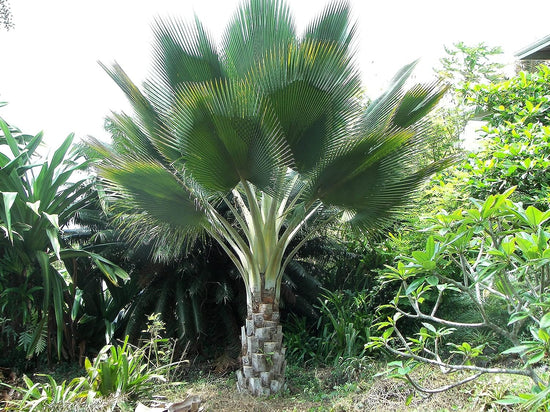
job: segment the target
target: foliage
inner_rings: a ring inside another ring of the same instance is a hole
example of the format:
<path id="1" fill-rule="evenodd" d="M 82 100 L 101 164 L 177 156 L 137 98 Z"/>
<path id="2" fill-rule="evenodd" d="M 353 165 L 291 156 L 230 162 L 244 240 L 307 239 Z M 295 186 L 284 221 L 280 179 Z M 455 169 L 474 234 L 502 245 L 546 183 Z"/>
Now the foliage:
<path id="1" fill-rule="evenodd" d="M 79 211 L 76 219 L 79 229 L 66 232 L 71 241 L 96 252 L 123 267 L 130 274 L 130 279 L 119 287 L 103 287 L 96 276 L 77 276 L 77 287 L 82 290 L 79 308 L 75 314 L 77 342 L 86 342 L 86 352 L 94 354 L 105 344 L 129 334 L 131 343 L 137 344 L 142 335 L 142 325 L 148 321 L 147 314 L 154 312 L 159 313 L 166 326 L 166 337 L 178 339 L 178 351 L 184 348 L 203 359 L 214 359 L 224 353 L 235 359 L 239 354 L 238 328 L 244 316 L 246 294 L 234 266 L 222 249 L 210 240 L 195 243 L 188 252 L 172 260 L 159 261 L 152 258 L 151 244 L 144 244 L 134 247 L 121 239 L 120 232 L 108 225 L 109 218 L 101 206 L 101 202 L 97 198 L 85 209 Z M 290 312 L 309 317 L 311 323 L 318 319 L 313 306 L 321 290 L 319 281 L 326 270 L 332 271 L 337 259 L 332 259 L 337 251 L 344 251 L 335 242 L 325 236 L 316 236 L 306 242 L 287 267 L 283 278 L 282 293 L 283 317 Z M 94 267 L 80 263 L 78 267 L 78 273 L 94 273 Z M 228 214 L 220 207 L 220 213 Z M 301 241 L 299 235 L 295 242 Z"/>
<path id="2" fill-rule="evenodd" d="M 369 340 L 372 321 L 372 306 L 371 297 L 367 291 L 353 292 L 348 290 L 332 292 L 325 289 L 318 301 L 319 319 L 313 327 L 306 324 L 305 318 L 294 318 L 292 322 L 288 322 L 286 337 L 287 354 L 291 363 L 299 364 L 304 363 L 312 363 L 318 365 L 327 365 L 348 367 L 350 375 L 354 371 L 353 363 L 360 364 L 365 353 L 364 346 Z M 343 365 L 347 361 L 349 365 Z"/>
<path id="3" fill-rule="evenodd" d="M 463 144 L 460 140 L 468 122 L 474 118 L 476 113 L 476 105 L 472 103 L 470 99 L 475 88 L 480 84 L 496 82 L 505 79 L 502 71 L 503 65 L 495 61 L 495 57 L 503 53 L 499 47 L 490 47 L 482 43 L 471 46 L 459 41 L 450 47 L 445 47 L 446 56 L 440 59 L 440 66 L 434 69 L 439 79 L 450 84 L 450 90 L 445 97 L 443 107 L 432 115 L 432 122 L 436 134 L 440 137 L 432 146 L 429 153 L 430 157 L 434 159 L 443 157 L 462 148 Z"/>
<path id="4" fill-rule="evenodd" d="M 14 25 L 12 19 L 12 15 L 10 7 L 8 0 L 0 0 L 0 25 L 1 25 L 7 30 L 13 29 Z"/>
<path id="5" fill-rule="evenodd" d="M 420 363 L 425 362 L 440 366 L 445 371 L 470 371 L 470 375 L 455 384 L 460 384 L 476 378 L 484 373 L 506 373 L 529 376 L 536 385 L 548 386 L 544 377 L 535 370 L 535 366 L 546 361 L 549 355 L 548 322 L 550 275 L 550 253 L 548 223 L 550 214 L 531 206 L 525 208 L 507 199 L 513 194 L 511 189 L 502 195 L 490 195 L 484 202 L 472 201 L 470 208 L 441 213 L 429 219 L 428 238 L 424 248 L 413 252 L 385 271 L 384 277 L 387 282 L 396 282 L 401 286 L 393 300 L 386 306 L 393 314 L 377 323 L 383 335 L 373 337 L 369 347 L 384 347 L 392 353 L 408 360 L 405 364 L 400 361 L 390 364 L 395 375 L 409 379 L 409 372 Z M 509 347 L 502 355 L 519 353 L 524 369 L 491 367 L 487 342 L 475 344 L 455 339 L 458 329 L 473 329 L 489 332 Z M 445 301 L 457 295 L 461 296 L 477 314 L 477 318 L 464 321 L 455 313 L 443 317 L 441 309 Z M 406 318 L 418 321 L 419 331 L 413 336 L 403 334 L 401 326 Z M 488 311 L 490 302 L 498 302 L 500 312 Z M 534 341 L 525 341 L 524 332 L 530 328 Z M 504 320 L 498 314 L 506 313 Z"/>
<path id="6" fill-rule="evenodd" d="M 472 195 L 479 198 L 505 191 L 513 186 L 517 186 L 516 198 L 528 205 L 532 204 L 544 209 L 548 208 L 549 184 L 547 170 L 550 164 L 550 69 L 546 66 L 540 66 L 537 73 L 521 72 L 515 77 L 507 81 L 491 85 L 477 87 L 474 101 L 484 112 L 487 123 L 483 130 L 484 147 L 478 154 L 471 155 L 465 170 L 470 176 L 464 183 Z"/>
<path id="7" fill-rule="evenodd" d="M 335 364 L 346 358 L 362 356 L 364 352 L 364 344 L 369 340 L 372 321 L 370 303 L 370 298 L 366 292 L 353 293 L 349 291 L 339 292 L 331 292 L 327 290 L 319 300 L 321 315 L 316 327 L 321 330 L 320 344 L 318 348 L 318 354 L 326 363 L 331 361 Z"/>
<path id="8" fill-rule="evenodd" d="M 139 396 L 151 389 L 156 384 L 151 380 L 162 380 L 161 376 L 147 371 L 148 366 L 145 361 L 145 357 L 147 349 L 133 349 L 128 343 L 127 337 L 120 346 L 106 345 L 92 362 L 87 357 L 85 363 L 85 367 L 92 390 L 102 396 L 127 394 Z"/>
<path id="9" fill-rule="evenodd" d="M 353 211 L 355 227 L 374 225 L 375 218 L 386 219 L 393 208 L 401 205 L 425 177 L 449 163 L 434 164 L 416 173 L 405 162 L 424 139 L 424 128 L 414 126 L 442 95 L 439 86 L 417 87 L 414 91 L 404 92 L 401 88 L 415 65 L 406 66 L 398 75 L 391 89 L 363 113 L 357 105 L 358 77 L 347 53 L 353 29 L 347 26 L 347 8 L 331 6 L 321 19 L 313 24 L 303 39 L 296 38 L 285 7 L 278 3 L 252 2 L 241 15 L 259 19 L 256 25 L 244 28 L 239 16 L 229 27 L 223 53 L 217 56 L 200 23 L 188 26 L 173 22 L 159 22 L 156 29 L 157 76 L 147 83 L 144 95 L 129 79 L 117 65 L 108 72 L 127 94 L 134 106 L 140 122 L 121 115 L 112 119 L 118 130 L 114 146 L 108 147 L 95 142 L 95 148 L 105 156 L 100 171 L 120 207 L 119 222 L 129 231 L 135 227 L 134 220 L 151 228 L 151 236 L 163 250 L 181 250 L 171 247 L 191 231 L 204 229 L 224 247 L 248 285 L 258 285 L 258 270 L 266 276 L 266 288 L 277 285 L 283 268 L 280 256 L 291 240 L 320 207 L 320 202 Z M 304 107 L 295 100 L 299 97 L 313 103 L 323 104 L 303 117 L 289 107 Z M 235 222 L 226 222 L 212 206 L 222 200 L 235 216 Z M 252 54 L 239 37 L 244 31 L 253 30 L 249 37 L 257 43 Z M 325 152 L 302 149 L 320 139 L 318 130 L 324 130 L 319 149 L 328 148 Z M 363 119 L 357 130 L 346 130 L 353 116 Z M 364 184 L 364 179 L 376 176 L 376 186 Z M 192 59 L 188 50 L 195 50 L 201 57 Z M 202 131 L 216 124 L 207 138 Z M 267 22 L 271 20 L 279 26 L 274 32 Z M 393 162 L 400 162 L 400 168 L 385 167 Z M 334 120 L 319 128 L 329 118 L 328 107 Z M 269 9 L 270 17 L 255 15 Z M 292 57 L 280 60 L 275 56 L 288 54 Z M 250 140 L 252 130 L 261 137 Z M 274 252 L 273 265 L 268 267 L 269 258 Z M 297 197 L 288 197 L 302 186 Z M 264 240 L 255 237 L 260 229 Z M 334 33 L 325 24 L 334 24 Z M 389 202 L 389 193 L 398 197 Z M 369 199 L 368 208 L 361 204 Z M 194 36 L 179 36 L 188 32 Z"/>
<path id="10" fill-rule="evenodd" d="M 148 316 L 147 330 L 143 330 L 149 337 L 137 348 L 128 343 L 127 335 L 121 345 L 105 345 L 92 362 L 86 357 L 85 366 L 91 390 L 103 397 L 114 394 L 117 399 L 120 395 L 127 395 L 135 398 L 148 393 L 160 382 L 167 382 L 172 370 L 183 363 L 182 361 L 173 362 L 174 349 L 175 343 L 169 339 L 163 338 L 165 327 L 158 313 Z"/>
<path id="11" fill-rule="evenodd" d="M 503 54 L 501 47 L 490 47 L 482 42 L 476 45 L 467 45 L 463 42 L 457 42 L 451 47 L 444 47 L 447 56 L 440 58 L 441 67 L 435 70 L 438 76 L 452 83 L 457 91 L 460 91 L 461 96 L 464 100 L 475 86 L 480 84 L 497 83 L 503 80 L 504 76 L 502 72 L 504 65 L 494 60 L 496 56 Z"/>
<path id="12" fill-rule="evenodd" d="M 75 274 L 68 262 L 74 262 L 80 258 L 90 259 L 101 271 L 104 279 L 116 284 L 118 279 L 126 278 L 126 273 L 98 254 L 70 246 L 63 235 L 63 231 L 71 222 L 77 212 L 89 203 L 89 182 L 87 178 L 76 180 L 77 173 L 87 166 L 86 162 L 82 162 L 77 151 L 70 152 L 73 135 L 68 137 L 49 159 L 40 162 L 36 152 L 42 140 L 42 133 L 35 136 L 23 134 L 0 119 L 0 145 L 5 149 L 0 152 L 0 255 L 0 308 L 3 315 L 10 320 L 16 333 L 22 333 L 26 327 L 33 325 L 32 339 L 23 338 L 26 343 L 28 356 L 35 354 L 45 330 L 56 335 L 57 353 L 60 358 L 66 322 L 64 318 L 69 316 L 79 293 L 75 285 Z"/>
<path id="13" fill-rule="evenodd" d="M 59 385 L 52 376 L 44 374 L 39 374 L 38 377 L 46 378 L 46 383 L 34 382 L 28 377 L 24 375 L 23 378 L 26 387 L 15 387 L 16 391 L 22 395 L 21 400 L 13 401 L 8 405 L 6 410 L 35 411 L 42 411 L 55 410 L 59 408 L 64 404 L 71 403 L 75 404 L 86 401 L 88 394 L 88 383 L 85 378 L 81 377 L 72 379 L 70 382 L 63 381 Z"/>
<path id="14" fill-rule="evenodd" d="M 150 316 L 146 331 L 150 338 L 139 347 L 134 347 L 128 343 L 128 337 L 119 345 L 107 345 L 102 348 L 96 358 L 92 362 L 86 357 L 85 366 L 87 376 L 74 378 L 68 384 L 65 380 L 59 385 L 52 376 L 42 374 L 37 376 L 46 378 L 46 382 L 33 382 L 28 376 L 23 377 L 26 387 L 13 388 L 22 395 L 21 399 L 9 403 L 8 407 L 13 407 L 19 410 L 51 410 L 72 404 L 73 409 L 86 405 L 96 405 L 99 398 L 110 398 L 110 410 L 113 410 L 121 399 L 142 397 L 158 387 L 158 382 L 167 382 L 172 371 L 184 362 L 173 362 L 173 342 L 162 337 L 164 330 L 164 324 L 159 320 L 158 313 Z"/>

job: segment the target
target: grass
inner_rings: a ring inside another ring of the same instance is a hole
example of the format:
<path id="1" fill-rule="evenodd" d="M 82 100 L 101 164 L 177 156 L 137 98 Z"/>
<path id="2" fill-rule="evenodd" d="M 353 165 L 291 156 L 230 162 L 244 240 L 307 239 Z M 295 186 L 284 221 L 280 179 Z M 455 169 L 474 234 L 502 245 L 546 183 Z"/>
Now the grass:
<path id="1" fill-rule="evenodd" d="M 169 403 L 181 402 L 190 396 L 198 396 L 204 411 L 224 411 L 259 412 L 265 411 L 296 412 L 311 412 L 390 411 L 507 411 L 506 407 L 492 404 L 492 402 L 508 394 L 529 390 L 529 382 L 515 377 L 491 375 L 486 375 L 474 382 L 443 393 L 427 396 L 416 394 L 406 382 L 393 379 L 373 378 L 382 365 L 372 364 L 372 368 L 349 380 L 339 368 L 304 368 L 298 365 L 290 365 L 287 369 L 287 389 L 282 393 L 266 398 L 257 398 L 236 391 L 236 382 L 234 372 L 221 376 L 211 372 L 206 368 L 196 368 L 185 374 L 185 381 L 183 385 L 163 385 L 158 387 L 151 398 L 138 400 L 144 404 L 150 406 L 163 406 Z M 120 399 L 112 404 L 105 398 L 84 409 L 75 409 L 75 405 L 56 405 L 56 410 L 64 412 L 74 410 L 109 411 L 116 402 L 115 411 L 128 412 L 136 410 L 134 402 L 125 402 Z M 442 375 L 435 368 L 425 365 L 414 372 L 425 387 L 436 387 L 449 383 L 451 377 Z"/>
<path id="2" fill-rule="evenodd" d="M 267 398 L 255 398 L 246 394 L 237 393 L 234 374 L 222 377 L 211 374 L 203 374 L 198 380 L 186 382 L 185 391 L 167 390 L 161 394 L 170 402 L 180 401 L 189 396 L 198 396 L 205 411 L 214 411 L 227 412 L 231 411 L 254 412 L 272 411 L 287 412 L 317 412 L 388 411 L 478 411 L 482 410 L 499 411 L 507 411 L 506 407 L 496 405 L 491 402 L 512 392 L 527 391 L 530 385 L 529 381 L 507 376 L 486 375 L 474 382 L 443 393 L 427 396 L 416 394 L 406 382 L 390 379 L 372 378 L 380 366 L 374 366 L 373 370 L 356 379 L 341 383 L 342 379 L 339 371 L 334 368 L 316 368 L 306 369 L 292 365 L 287 368 L 287 391 Z M 435 387 L 449 383 L 451 377 L 441 375 L 439 371 L 430 366 L 424 366 L 415 371 L 417 378 L 421 378 L 425 387 Z"/>

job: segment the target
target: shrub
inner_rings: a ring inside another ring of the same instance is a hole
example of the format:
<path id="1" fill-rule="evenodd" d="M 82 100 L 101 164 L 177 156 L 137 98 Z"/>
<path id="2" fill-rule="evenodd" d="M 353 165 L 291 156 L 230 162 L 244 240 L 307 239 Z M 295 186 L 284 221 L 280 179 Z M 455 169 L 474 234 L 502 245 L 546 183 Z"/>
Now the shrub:
<path id="1" fill-rule="evenodd" d="M 550 351 L 550 233 L 548 224 L 550 212 L 544 212 L 532 206 L 526 207 L 510 202 L 513 188 L 503 194 L 490 196 L 483 202 L 474 200 L 468 209 L 443 212 L 430 219 L 429 236 L 423 249 L 414 251 L 385 272 L 385 281 L 398 283 L 400 288 L 394 298 L 384 307 L 394 312 L 377 324 L 383 336 L 373 337 L 369 347 L 381 347 L 406 360 L 390 363 L 392 374 L 410 380 L 410 372 L 422 362 L 438 365 L 444 372 L 467 371 L 469 375 L 457 381 L 455 385 L 467 382 L 485 373 L 504 373 L 528 376 L 541 392 L 547 389 L 548 383 L 546 374 L 536 370 L 536 366 L 547 361 Z M 475 331 L 479 334 L 488 333 L 493 341 L 497 340 L 508 347 L 500 356 L 519 354 L 523 369 L 494 366 L 488 350 L 489 342 L 463 340 L 468 334 L 458 334 L 458 330 Z M 467 301 L 471 312 L 477 316 L 465 320 L 450 311 L 441 310 L 450 301 L 456 301 L 457 296 Z M 414 335 L 402 333 L 407 319 L 418 322 L 419 327 Z M 533 339 L 525 340 L 524 332 L 531 333 Z M 423 389 L 413 382 L 417 389 Z"/>
<path id="2" fill-rule="evenodd" d="M 21 395 L 21 399 L 10 401 L 7 407 L 17 410 L 31 411 L 50 410 L 57 410 L 75 402 L 79 410 L 88 406 L 97 405 L 100 399 L 108 398 L 111 409 L 115 408 L 119 402 L 128 398 L 133 399 L 147 395 L 161 382 L 167 382 L 171 371 L 183 361 L 172 362 L 172 358 L 174 343 L 161 337 L 164 326 L 156 314 L 149 317 L 150 322 L 146 331 L 150 338 L 139 347 L 134 347 L 128 343 L 128 335 L 121 345 L 105 345 L 93 361 L 86 358 L 85 365 L 87 376 L 75 378 L 68 383 L 64 381 L 59 385 L 51 375 L 36 375 L 46 378 L 46 382 L 34 382 L 28 377 L 24 376 L 25 387 L 19 387 L 13 388 Z"/>

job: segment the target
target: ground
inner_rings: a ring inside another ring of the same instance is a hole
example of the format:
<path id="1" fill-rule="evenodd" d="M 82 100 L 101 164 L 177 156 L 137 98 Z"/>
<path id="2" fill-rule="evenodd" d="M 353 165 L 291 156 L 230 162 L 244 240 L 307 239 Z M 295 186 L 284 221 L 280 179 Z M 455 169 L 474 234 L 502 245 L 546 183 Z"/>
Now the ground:
<path id="1" fill-rule="evenodd" d="M 444 392 L 428 396 L 414 392 L 411 386 L 405 381 L 376 377 L 383 365 L 374 362 L 365 366 L 353 376 L 337 367 L 323 368 L 308 368 L 294 365 L 287 368 L 287 389 L 280 394 L 266 398 L 257 398 L 237 392 L 235 372 L 228 371 L 221 374 L 216 369 L 204 365 L 183 371 L 180 377 L 181 383 L 155 386 L 149 397 L 130 401 L 120 397 L 116 399 L 101 399 L 92 405 L 74 404 L 55 405 L 52 410 L 59 412 L 108 411 L 135 412 L 137 401 L 147 407 L 162 407 L 161 411 L 170 404 L 195 398 L 202 411 L 229 412 L 306 412 L 407 411 L 429 412 L 434 411 L 499 411 L 516 410 L 509 407 L 497 405 L 492 402 L 509 394 L 528 392 L 531 384 L 529 380 L 523 377 L 499 375 L 485 375 L 473 382 Z M 437 368 L 424 364 L 413 372 L 425 388 L 433 388 L 451 383 L 457 376 L 442 375 Z M 61 373 L 53 371 L 57 376 L 58 382 L 75 376 L 76 370 L 67 370 Z M 191 409 L 180 409 L 181 412 L 195 411 Z"/>
<path id="2" fill-rule="evenodd" d="M 288 388 L 285 393 L 267 398 L 255 398 L 246 394 L 237 393 L 235 380 L 232 375 L 224 377 L 204 376 L 184 386 L 184 394 L 179 390 L 166 395 L 174 402 L 189 396 L 199 396 L 204 411 L 231 412 L 239 411 L 248 412 L 278 411 L 282 412 L 315 411 L 347 412 L 356 411 L 422 411 L 500 411 L 513 410 L 491 403 L 515 390 L 528 391 L 529 381 L 517 377 L 489 375 L 483 376 L 475 382 L 441 393 L 428 396 L 422 396 L 414 392 L 406 382 L 394 379 L 371 378 L 357 380 L 331 386 L 334 382 L 334 368 L 314 369 L 304 369 L 297 372 L 295 368 L 287 373 Z M 424 366 L 417 376 L 422 376 L 424 385 L 431 388 L 450 383 L 452 378 L 447 376 L 443 377 L 434 368 Z"/>

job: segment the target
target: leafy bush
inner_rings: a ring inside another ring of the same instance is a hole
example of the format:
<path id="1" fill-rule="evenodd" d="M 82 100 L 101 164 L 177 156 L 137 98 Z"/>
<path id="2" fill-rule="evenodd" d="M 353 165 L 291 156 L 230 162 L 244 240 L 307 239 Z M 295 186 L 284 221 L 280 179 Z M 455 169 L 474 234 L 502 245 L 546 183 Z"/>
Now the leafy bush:
<path id="1" fill-rule="evenodd" d="M 285 342 L 290 363 L 297 364 L 309 363 L 339 367 L 342 375 L 351 376 L 364 369 L 362 365 L 366 364 L 364 346 L 368 342 L 373 318 L 371 297 L 369 293 L 365 291 L 360 292 L 342 291 L 332 292 L 325 289 L 317 306 L 319 313 L 319 319 L 315 325 L 308 326 L 305 319 L 295 317 L 286 325 Z"/>
<path id="2" fill-rule="evenodd" d="M 25 387 L 13 388 L 22 395 L 20 400 L 11 401 L 7 407 L 19 410 L 54 410 L 70 403 L 76 403 L 83 407 L 87 405 L 95 405 L 98 399 L 110 398 L 111 410 L 123 399 L 129 398 L 134 399 L 148 394 L 161 382 L 167 382 L 174 368 L 184 361 L 172 362 L 174 343 L 161 337 L 164 326 L 156 314 L 149 317 L 150 322 L 146 331 L 149 335 L 149 339 L 140 347 L 134 347 L 128 343 L 128 335 L 121 345 L 105 345 L 93 361 L 86 358 L 85 365 L 87 376 L 75 378 L 68 383 L 64 381 L 59 385 L 51 375 L 36 375 L 45 378 L 46 382 L 34 382 L 29 378 L 24 376 Z"/>
<path id="3" fill-rule="evenodd" d="M 34 382 L 24 374 L 23 378 L 26 388 L 18 387 L 14 389 L 22 396 L 21 400 L 13 402 L 5 408 L 8 410 L 12 409 L 28 411 L 55 410 L 63 404 L 82 402 L 87 401 L 89 384 L 85 378 L 81 377 L 75 378 L 68 383 L 64 381 L 59 385 L 52 376 L 44 374 L 36 375 L 47 379 L 46 383 Z"/>
<path id="4" fill-rule="evenodd" d="M 126 394 L 134 395 L 138 396 L 147 392 L 151 387 L 151 379 L 163 380 L 163 378 L 159 375 L 148 372 L 148 365 L 144 362 L 145 358 L 145 353 L 143 350 L 133 349 L 126 338 L 121 346 L 107 345 L 103 348 L 93 362 L 86 358 L 85 363 L 85 367 L 88 374 L 88 379 L 91 384 L 91 389 L 102 396 Z"/>
<path id="5" fill-rule="evenodd" d="M 485 202 L 473 201 L 470 208 L 441 213 L 430 219 L 429 236 L 423 249 L 414 251 L 384 273 L 386 282 L 397 282 L 400 286 L 399 291 L 385 309 L 390 309 L 393 314 L 377 323 L 383 336 L 373 337 L 369 347 L 384 347 L 393 354 L 408 359 L 405 363 L 399 361 L 389 364 L 394 375 L 409 378 L 410 371 L 422 362 L 438 365 L 445 371 L 467 371 L 471 374 L 456 384 L 467 382 L 484 373 L 508 373 L 527 376 L 540 388 L 546 388 L 548 377 L 536 370 L 535 366 L 546 362 L 550 353 L 550 299 L 550 233 L 548 224 L 550 212 L 544 212 L 532 206 L 525 208 L 508 200 L 514 189 L 510 189 L 505 194 L 489 196 Z M 493 367 L 486 351 L 488 342 L 467 342 L 456 338 L 460 329 L 490 332 L 510 348 L 501 355 L 519 354 L 523 369 Z M 476 312 L 478 318 L 465 321 L 451 312 L 440 311 L 449 298 L 458 295 L 467 300 L 472 311 Z M 402 333 L 402 326 L 407 318 L 419 322 L 419 331 L 413 336 Z M 527 341 L 523 335 L 530 330 L 534 340 Z M 497 303 L 501 311 L 487 309 Z M 501 316 L 503 312 L 507 314 L 504 321 Z"/>
<path id="6" fill-rule="evenodd" d="M 465 182 L 465 190 L 470 192 L 474 197 L 482 199 L 489 195 L 503 192 L 514 186 L 518 186 L 514 197 L 528 205 L 533 204 L 540 208 L 548 208 L 550 179 L 547 172 L 550 162 L 550 68 L 541 64 L 537 73 L 522 72 L 508 81 L 490 85 L 477 87 L 474 102 L 484 113 L 487 124 L 482 130 L 483 148 L 479 153 L 471 155 L 465 167 L 468 177 Z"/>
<path id="7" fill-rule="evenodd" d="M 79 293 L 76 284 L 76 274 L 69 262 L 73 263 L 79 258 L 89 259 L 100 271 L 102 279 L 114 284 L 128 276 L 124 271 L 98 254 L 70 245 L 62 231 L 70 224 L 77 213 L 89 203 L 89 188 L 92 182 L 87 178 L 76 180 L 75 176 L 87 166 L 77 150 L 71 150 L 74 135 L 69 135 L 47 160 L 40 159 L 36 152 L 42 140 L 41 132 L 35 136 L 24 134 L 0 118 L 0 254 L 0 315 L 9 321 L 13 330 L 25 348 L 27 358 L 43 351 L 44 335 L 49 325 L 55 330 L 57 355 L 60 359 L 64 337 L 70 335 L 65 318 L 69 318 Z M 8 347 L 8 341 L 0 341 L 0 349 L 18 351 L 20 347 Z"/>
<path id="8" fill-rule="evenodd" d="M 326 290 L 319 303 L 321 315 L 316 327 L 320 330 L 318 354 L 326 363 L 336 364 L 347 358 L 364 355 L 364 346 L 370 337 L 370 331 L 373 319 L 371 314 L 370 299 L 368 292 L 353 292 L 349 291 L 333 292 Z"/>

